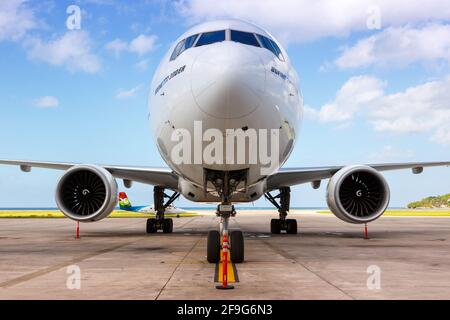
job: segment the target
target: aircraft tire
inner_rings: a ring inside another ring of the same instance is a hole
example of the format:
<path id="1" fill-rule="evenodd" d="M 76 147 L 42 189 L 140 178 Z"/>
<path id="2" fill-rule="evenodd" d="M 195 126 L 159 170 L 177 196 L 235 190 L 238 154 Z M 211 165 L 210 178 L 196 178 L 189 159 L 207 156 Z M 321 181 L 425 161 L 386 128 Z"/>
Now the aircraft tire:
<path id="1" fill-rule="evenodd" d="M 287 234 L 297 234 L 297 220 L 293 219 L 287 219 L 286 224 L 287 224 L 287 228 L 286 230 Z"/>
<path id="2" fill-rule="evenodd" d="M 157 232 L 156 223 L 156 219 L 152 218 L 148 219 L 147 220 L 146 227 L 146 231 L 149 235 L 151 233 L 155 233 Z"/>
<path id="3" fill-rule="evenodd" d="M 210 263 L 218 263 L 220 260 L 220 251 L 221 247 L 220 238 L 220 233 L 216 230 L 212 230 L 208 232 L 207 239 L 207 261 Z"/>
<path id="4" fill-rule="evenodd" d="M 244 239 L 243 232 L 238 230 L 231 232 L 230 237 L 231 250 L 230 253 L 230 260 L 234 263 L 242 263 L 244 260 Z"/>
<path id="5" fill-rule="evenodd" d="M 272 219 L 271 222 L 271 233 L 274 234 L 280 234 L 281 232 L 281 223 L 280 219 Z"/>
<path id="6" fill-rule="evenodd" d="M 169 218 L 170 219 L 165 219 L 164 218 L 162 227 L 163 233 L 172 233 L 173 231 L 173 220 Z"/>

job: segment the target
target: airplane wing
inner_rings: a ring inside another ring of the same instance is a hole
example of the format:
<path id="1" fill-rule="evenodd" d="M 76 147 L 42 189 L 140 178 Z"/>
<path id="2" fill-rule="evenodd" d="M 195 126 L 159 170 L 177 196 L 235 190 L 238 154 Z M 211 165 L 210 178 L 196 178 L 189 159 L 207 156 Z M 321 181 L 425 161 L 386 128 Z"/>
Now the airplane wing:
<path id="1" fill-rule="evenodd" d="M 345 166 L 331 166 L 329 167 L 281 168 L 278 172 L 268 177 L 267 182 L 267 190 L 273 190 L 281 187 L 285 187 L 312 182 L 320 182 L 321 180 L 331 178 L 334 174 Z M 387 171 L 405 169 L 412 169 L 415 174 L 421 173 L 425 167 L 450 166 L 450 162 L 428 162 L 406 163 L 376 164 L 368 164 L 366 165 L 380 171 Z"/>
<path id="2" fill-rule="evenodd" d="M 163 186 L 170 189 L 177 189 L 178 185 L 178 177 L 173 171 L 167 168 L 136 167 L 132 166 L 123 166 L 99 165 L 109 171 L 115 178 L 138 182 L 153 185 Z M 0 160 L 0 164 L 7 165 L 18 165 L 22 171 L 29 172 L 33 167 L 42 168 L 62 170 L 66 170 L 76 165 L 80 165 L 77 163 L 53 162 L 30 161 L 12 160 Z"/>

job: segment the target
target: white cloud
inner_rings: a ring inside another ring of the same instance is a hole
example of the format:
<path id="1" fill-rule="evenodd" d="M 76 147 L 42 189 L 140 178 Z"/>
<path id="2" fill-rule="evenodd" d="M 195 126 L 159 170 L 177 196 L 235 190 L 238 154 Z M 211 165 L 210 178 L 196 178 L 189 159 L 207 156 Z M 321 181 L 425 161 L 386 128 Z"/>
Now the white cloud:
<path id="1" fill-rule="evenodd" d="M 383 162 L 402 161 L 410 159 L 414 156 L 414 152 L 411 150 L 404 150 L 396 148 L 390 145 L 386 145 L 388 146 L 384 146 L 382 150 L 377 152 L 371 153 L 369 156 L 369 160 L 375 162 Z"/>
<path id="2" fill-rule="evenodd" d="M 144 59 L 135 64 L 135 66 L 138 70 L 142 71 L 146 71 L 148 69 L 149 65 L 149 61 L 148 59 Z"/>
<path id="3" fill-rule="evenodd" d="M 85 0 L 83 1 L 89 4 L 100 5 L 115 6 L 116 4 L 117 3 L 113 0 Z"/>
<path id="4" fill-rule="evenodd" d="M 71 72 L 81 71 L 89 73 L 95 73 L 99 71 L 101 67 L 101 64 L 99 58 L 91 52 L 91 40 L 89 34 L 85 31 L 69 31 L 60 37 L 47 42 L 35 37 L 33 38 L 28 38 L 25 43 L 25 47 L 27 48 L 29 58 L 33 60 L 43 61 L 52 65 L 60 66 L 64 66 Z"/>
<path id="5" fill-rule="evenodd" d="M 430 61 L 443 60 L 450 63 L 450 25 L 444 24 L 430 24 L 422 28 L 415 28 L 410 26 L 400 27 L 394 27 L 386 29 L 381 32 L 359 41 L 352 47 L 345 49 L 340 57 L 335 60 L 335 64 L 342 69 L 371 66 L 369 65 L 384 66 L 404 66 L 419 61 L 429 62 Z"/>
<path id="6" fill-rule="evenodd" d="M 147 36 L 142 34 L 137 37 L 131 41 L 129 48 L 130 51 L 133 52 L 137 53 L 138 55 L 142 55 L 146 54 L 150 52 L 154 49 L 157 37 L 154 35 Z"/>
<path id="7" fill-rule="evenodd" d="M 26 6 L 26 0 L 2 0 L 0 3 L 0 41 L 4 40 L 8 40 L 17 41 L 23 38 L 28 31 L 33 29 L 37 27 L 38 23 L 36 19 L 32 10 Z"/>
<path id="8" fill-rule="evenodd" d="M 36 107 L 43 108 L 55 108 L 59 106 L 59 101 L 56 97 L 52 96 L 44 96 L 35 100 L 34 104 Z"/>
<path id="9" fill-rule="evenodd" d="M 117 99 L 124 99 L 131 98 L 135 97 L 137 93 L 142 87 L 142 85 L 139 85 L 131 89 L 127 90 L 120 88 L 117 93 L 116 96 Z"/>
<path id="10" fill-rule="evenodd" d="M 106 49 L 114 52 L 116 56 L 119 56 L 123 51 L 128 50 L 128 43 L 119 39 L 116 39 L 106 44 Z"/>
<path id="11" fill-rule="evenodd" d="M 310 118 L 316 119 L 321 122 L 334 123 L 340 125 L 350 122 L 363 115 L 376 131 L 402 134 L 413 133 L 423 133 L 430 134 L 433 141 L 450 145 L 450 76 L 441 80 L 431 81 L 418 85 L 396 93 L 386 94 L 383 90 L 385 83 L 376 78 L 364 76 L 350 78 L 339 90 L 334 100 L 317 110 L 309 107 L 306 114 Z"/>
<path id="12" fill-rule="evenodd" d="M 432 138 L 433 141 L 443 144 L 447 144 L 450 145 L 450 128 L 447 127 L 447 128 L 442 127 L 438 129 Z"/>
<path id="13" fill-rule="evenodd" d="M 5 40 L 20 41 L 26 50 L 29 58 L 33 60 L 43 61 L 50 64 L 60 66 L 64 66 L 72 72 L 79 71 L 94 73 L 100 70 L 100 62 L 97 56 L 91 53 L 91 40 L 89 34 L 84 31 L 70 31 L 57 38 L 48 41 L 34 35 L 30 35 L 29 31 L 43 26 L 43 24 L 35 18 L 35 14 L 32 9 L 28 6 L 29 1 L 25 0 L 2 0 L 0 3 L 0 41 Z M 42 10 L 42 3 L 40 7 Z"/>
<path id="14" fill-rule="evenodd" d="M 383 88 L 385 84 L 377 78 L 366 76 L 357 76 L 349 79 L 338 91 L 334 100 L 324 105 L 318 111 L 310 107 L 305 107 L 305 117 L 314 118 L 322 122 L 335 122 L 344 123 L 350 120 L 366 105 L 377 99 L 383 95 Z"/>
<path id="15" fill-rule="evenodd" d="M 377 6 L 381 13 L 381 27 L 398 26 L 406 24 L 413 24 L 426 22 L 434 20 L 444 20 L 450 18 L 450 2 L 445 0 L 430 0 L 424 5 L 423 1 L 399 0 L 395 1 L 387 0 L 346 0 L 342 1 L 328 0 L 287 0 L 283 1 L 275 0 L 237 0 L 221 1 L 199 0 L 178 1 L 175 7 L 182 16 L 190 18 L 191 22 L 197 22 L 209 19 L 223 17 L 231 17 L 249 20 L 266 28 L 275 35 L 288 42 L 301 42 L 325 37 L 344 36 L 356 31 L 367 31 L 367 21 L 371 15 L 370 8 Z"/>
<path id="16" fill-rule="evenodd" d="M 138 54 L 140 56 L 144 55 L 154 50 L 156 44 L 157 36 L 153 35 L 147 35 L 141 34 L 132 40 L 128 43 L 120 39 L 116 39 L 106 44 L 106 49 L 114 52 L 118 57 L 122 52 L 126 51 Z"/>

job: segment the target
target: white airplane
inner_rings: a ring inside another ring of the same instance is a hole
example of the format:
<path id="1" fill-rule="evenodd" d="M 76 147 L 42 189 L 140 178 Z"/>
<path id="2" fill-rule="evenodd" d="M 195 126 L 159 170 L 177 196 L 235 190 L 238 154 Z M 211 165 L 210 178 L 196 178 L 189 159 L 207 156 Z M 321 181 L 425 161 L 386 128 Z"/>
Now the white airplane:
<path id="1" fill-rule="evenodd" d="M 148 214 L 154 214 L 157 212 L 156 211 L 153 205 L 141 206 L 133 206 L 126 193 L 124 192 L 119 192 L 119 206 L 120 210 L 137 213 Z M 170 205 L 165 208 L 165 214 L 178 215 L 185 213 L 187 211 Z"/>
<path id="2" fill-rule="evenodd" d="M 56 188 L 56 202 L 60 210 L 71 219 L 84 222 L 101 220 L 109 215 L 116 206 L 118 197 L 117 179 L 122 179 L 126 188 L 131 187 L 133 181 L 154 185 L 154 201 L 157 217 L 147 220 L 147 233 L 162 231 L 169 233 L 173 230 L 172 220 L 164 217 L 165 210 L 181 195 L 192 201 L 218 203 L 217 215 L 221 218 L 220 230 L 208 231 L 207 260 L 213 263 L 220 261 L 221 236 L 228 234 L 228 219 L 234 212 L 233 203 L 254 201 L 264 196 L 278 209 L 279 218 L 271 220 L 271 232 L 278 235 L 282 230 L 289 234 L 297 234 L 297 221 L 287 218 L 290 206 L 290 186 L 311 182 L 313 188 L 319 188 L 321 181 L 328 179 L 327 202 L 332 212 L 339 218 L 350 223 L 367 223 L 380 217 L 388 207 L 390 191 L 381 171 L 410 168 L 416 174 L 421 173 L 424 167 L 449 166 L 450 162 L 429 162 L 355 165 L 295 168 L 281 168 L 291 153 L 298 136 L 297 131 L 303 115 L 303 101 L 299 86 L 299 80 L 286 52 L 277 40 L 265 30 L 249 23 L 233 20 L 221 20 L 201 24 L 190 29 L 177 39 L 162 60 L 154 76 L 149 96 L 149 120 L 157 148 L 169 168 L 158 168 L 31 161 L 0 160 L 0 164 L 17 165 L 27 173 L 34 167 L 65 170 Z M 244 239 L 242 231 L 232 231 L 230 235 L 232 261 L 238 263 L 244 261 Z M 212 143 L 231 137 L 233 129 L 236 136 L 241 133 L 248 143 L 223 149 Z M 257 134 L 261 141 L 265 134 L 270 137 L 271 156 L 268 162 L 256 148 L 265 146 L 250 140 Z M 239 152 L 245 156 L 245 161 L 232 161 Z"/>

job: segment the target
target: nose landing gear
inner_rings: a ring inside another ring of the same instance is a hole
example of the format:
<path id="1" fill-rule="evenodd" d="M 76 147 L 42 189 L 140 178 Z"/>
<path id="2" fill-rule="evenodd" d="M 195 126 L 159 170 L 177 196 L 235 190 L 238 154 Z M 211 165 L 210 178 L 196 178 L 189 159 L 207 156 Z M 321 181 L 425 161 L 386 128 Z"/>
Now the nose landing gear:
<path id="1" fill-rule="evenodd" d="M 229 219 L 234 210 L 233 206 L 224 204 L 218 206 L 217 215 L 221 217 L 220 228 L 220 232 L 216 230 L 212 230 L 208 232 L 207 241 L 207 261 L 211 263 L 217 263 L 220 261 L 222 244 L 222 239 L 226 236 L 228 236 L 230 240 L 230 260 L 234 263 L 242 263 L 244 260 L 244 239 L 243 232 L 239 230 L 229 231 L 228 227 L 229 223 Z"/>
<path id="2" fill-rule="evenodd" d="M 218 207 L 216 212 L 217 216 L 221 218 L 220 227 L 220 231 L 213 230 L 208 232 L 207 241 L 207 261 L 211 263 L 218 263 L 220 260 L 222 245 L 222 239 L 226 236 L 230 242 L 230 260 L 234 263 L 242 263 L 244 260 L 244 239 L 243 232 L 239 230 L 235 230 L 230 233 L 228 228 L 230 217 L 234 217 L 236 213 L 235 209 L 230 200 L 232 194 L 236 189 L 240 182 L 246 181 L 247 171 L 224 172 L 214 171 L 210 171 L 206 173 L 206 181 L 212 182 L 221 198 L 221 203 Z"/>

